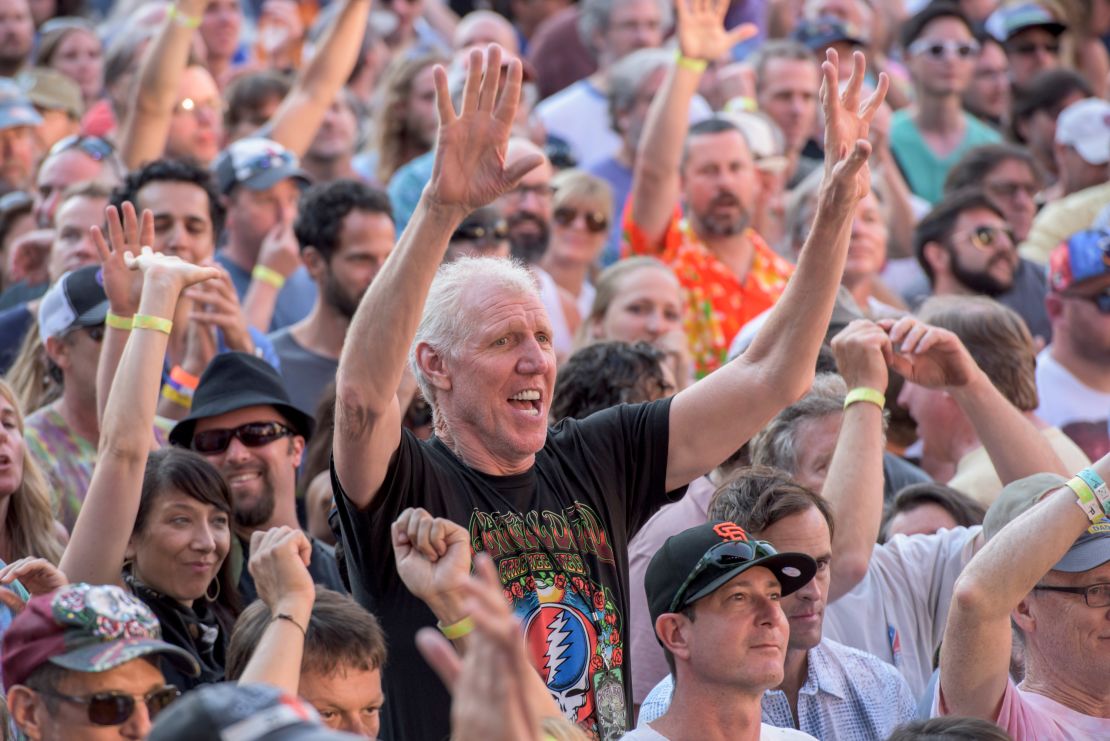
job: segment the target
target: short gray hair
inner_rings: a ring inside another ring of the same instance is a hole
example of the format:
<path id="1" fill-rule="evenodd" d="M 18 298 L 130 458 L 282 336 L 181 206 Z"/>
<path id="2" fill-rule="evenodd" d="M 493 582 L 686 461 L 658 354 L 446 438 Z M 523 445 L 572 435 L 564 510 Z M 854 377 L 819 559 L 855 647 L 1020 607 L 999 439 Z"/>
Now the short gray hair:
<path id="1" fill-rule="evenodd" d="M 800 400 L 784 409 L 761 431 L 752 439 L 752 464 L 770 466 L 793 475 L 797 473 L 798 448 L 797 443 L 798 432 L 803 423 L 842 412 L 848 390 L 845 381 L 838 375 L 831 372 L 817 375 L 810 391 Z"/>
<path id="2" fill-rule="evenodd" d="M 580 38 L 584 46 L 593 52 L 596 58 L 598 50 L 593 47 L 593 37 L 595 33 L 606 31 L 615 5 L 625 0 L 582 0 L 579 6 L 578 30 Z M 673 24 L 673 8 L 670 0 L 657 0 L 660 7 L 661 29 L 665 33 Z"/>
<path id="3" fill-rule="evenodd" d="M 414 339 L 409 352 L 409 364 L 422 394 L 436 417 L 437 409 L 434 389 L 417 362 L 416 349 L 421 344 L 426 344 L 442 356 L 454 358 L 462 344 L 476 328 L 464 300 L 467 288 L 478 282 L 539 298 L 539 285 L 532 273 L 519 261 L 488 257 L 463 257 L 440 267 L 431 285 Z"/>
<path id="4" fill-rule="evenodd" d="M 645 81 L 659 69 L 670 66 L 674 60 L 674 52 L 666 48 L 644 48 L 629 53 L 616 62 L 609 70 L 609 111 L 611 128 L 621 134 L 617 124 L 617 115 L 632 108 Z"/>

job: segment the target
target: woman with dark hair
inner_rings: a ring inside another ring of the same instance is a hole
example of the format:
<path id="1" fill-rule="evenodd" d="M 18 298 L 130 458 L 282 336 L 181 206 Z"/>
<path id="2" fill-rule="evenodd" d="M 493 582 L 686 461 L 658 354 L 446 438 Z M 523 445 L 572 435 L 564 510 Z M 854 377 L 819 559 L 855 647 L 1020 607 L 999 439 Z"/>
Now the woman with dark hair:
<path id="1" fill-rule="evenodd" d="M 151 433 L 172 319 L 182 292 L 191 285 L 219 277 L 219 269 L 194 265 L 144 246 L 137 257 L 125 249 L 138 250 L 140 229 L 132 205 L 124 204 L 127 238 L 115 210 L 110 210 L 108 220 L 114 250 L 109 248 L 97 228 L 93 232 L 104 265 L 105 281 L 120 280 L 124 270 L 142 271 L 141 292 L 136 315 L 127 318 L 109 315 L 106 323 L 117 329 L 132 328 L 111 387 L 101 426 L 100 455 L 70 542 L 62 558 L 61 569 L 72 582 L 125 585 L 159 617 L 165 639 L 191 653 L 202 667 L 199 676 L 191 677 L 168 671 L 167 679 L 184 691 L 201 684 L 222 680 L 227 635 L 238 611 L 238 595 L 227 557 L 232 544 L 230 491 L 218 472 L 198 454 L 183 450 L 150 451 L 154 443 Z M 142 217 L 143 242 L 153 241 L 153 216 L 147 210 Z"/>

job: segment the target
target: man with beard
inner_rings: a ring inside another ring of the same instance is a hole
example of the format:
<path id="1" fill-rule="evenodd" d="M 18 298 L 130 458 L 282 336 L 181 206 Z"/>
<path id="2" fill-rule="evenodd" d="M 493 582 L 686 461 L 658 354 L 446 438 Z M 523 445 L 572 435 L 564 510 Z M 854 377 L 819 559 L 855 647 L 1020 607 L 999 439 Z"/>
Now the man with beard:
<path id="1" fill-rule="evenodd" d="M 657 256 L 673 268 L 688 298 L 687 332 L 697 376 L 701 378 L 724 364 L 732 341 L 744 324 L 776 304 L 794 268 L 775 254 L 756 231 L 750 227 L 757 180 L 752 153 L 743 134 L 733 123 L 715 117 L 689 127 L 689 107 L 706 67 L 704 59 L 715 59 L 698 30 L 680 22 L 678 28 L 680 58 L 669 70 L 649 110 L 635 165 L 629 208 L 625 211 L 625 231 L 630 254 Z M 746 25 L 730 31 L 727 42 L 730 46 L 755 33 L 753 28 Z M 685 215 L 677 208 L 680 199 L 685 205 Z"/>
<path id="2" fill-rule="evenodd" d="M 1001 209 L 981 190 L 970 188 L 950 193 L 918 224 L 914 236 L 914 248 L 918 261 L 929 280 L 933 295 L 984 295 L 994 298 L 1012 289 L 1019 260 L 1012 231 Z"/>
<path id="3" fill-rule="evenodd" d="M 0 0 L 0 77 L 13 77 L 28 62 L 33 44 L 35 29 L 27 0 Z"/>
<path id="4" fill-rule="evenodd" d="M 234 352 L 219 355 L 206 367 L 195 392 L 190 414 L 171 429 L 170 444 L 193 449 L 216 467 L 229 486 L 232 497 L 235 537 L 228 558 L 237 561 L 235 568 L 239 573 L 239 592 L 246 605 L 258 595 L 247 566 L 251 533 L 278 527 L 300 528 L 296 508 L 296 472 L 315 423 L 313 418 L 292 403 L 278 372 L 262 359 L 243 353 Z M 314 582 L 341 593 L 345 592 L 332 548 L 305 533 L 313 546 L 308 568 Z"/>
<path id="5" fill-rule="evenodd" d="M 305 153 L 302 163 L 303 168 L 316 183 L 325 183 L 345 178 L 356 179 L 360 177 L 351 164 L 358 145 L 358 124 L 356 100 L 350 91 L 344 87 L 334 98 L 311 144 Z"/>
<path id="6" fill-rule="evenodd" d="M 308 316 L 295 324 L 274 333 L 270 338 L 279 357 L 286 388 L 295 406 L 307 410 L 315 408 L 325 388 L 334 380 L 347 328 L 360 300 L 394 247 L 395 235 L 389 200 L 385 193 L 353 180 L 340 180 L 311 188 L 304 195 L 294 229 L 304 263 L 317 288 L 317 297 Z"/>

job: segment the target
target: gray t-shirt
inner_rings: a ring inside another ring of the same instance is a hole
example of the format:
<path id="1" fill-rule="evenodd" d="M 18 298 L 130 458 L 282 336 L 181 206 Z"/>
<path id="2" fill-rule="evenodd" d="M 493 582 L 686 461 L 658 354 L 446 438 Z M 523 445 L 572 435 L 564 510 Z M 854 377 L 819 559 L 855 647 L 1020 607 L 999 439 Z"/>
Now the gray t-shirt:
<path id="1" fill-rule="evenodd" d="M 286 389 L 294 405 L 309 414 L 314 414 L 321 397 L 329 384 L 334 381 L 338 367 L 338 360 L 325 357 L 307 350 L 293 339 L 290 326 L 272 333 L 269 338 L 280 361 L 280 368 Z"/>

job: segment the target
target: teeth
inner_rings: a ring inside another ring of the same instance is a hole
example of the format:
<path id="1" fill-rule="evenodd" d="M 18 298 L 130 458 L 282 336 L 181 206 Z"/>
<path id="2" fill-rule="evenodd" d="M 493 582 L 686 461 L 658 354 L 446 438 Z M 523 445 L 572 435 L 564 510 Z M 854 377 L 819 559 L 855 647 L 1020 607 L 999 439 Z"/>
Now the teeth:
<path id="1" fill-rule="evenodd" d="M 250 480 L 255 478 L 259 475 L 256 473 L 247 473 L 235 475 L 230 477 L 230 482 L 240 482 Z"/>
<path id="2" fill-rule="evenodd" d="M 540 391 L 532 389 L 520 392 L 511 397 L 512 400 L 527 401 L 539 401 L 541 397 Z"/>

